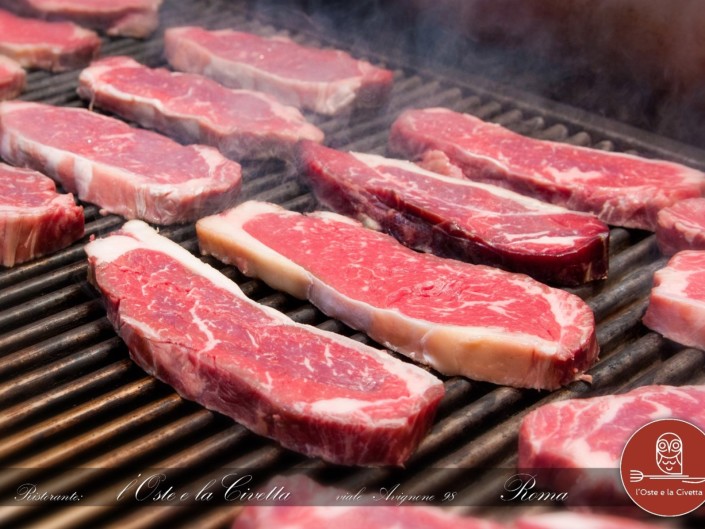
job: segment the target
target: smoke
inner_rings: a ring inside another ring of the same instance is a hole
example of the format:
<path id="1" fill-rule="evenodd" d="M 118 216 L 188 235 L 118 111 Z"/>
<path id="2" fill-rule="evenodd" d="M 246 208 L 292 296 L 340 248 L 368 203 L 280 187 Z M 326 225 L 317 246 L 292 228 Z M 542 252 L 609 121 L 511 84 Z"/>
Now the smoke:
<path id="1" fill-rule="evenodd" d="M 338 0 L 301 0 L 295 7 L 281 0 L 260 0 L 255 7 L 291 26 L 308 28 L 311 32 L 371 53 L 394 58 L 397 53 L 411 58 L 421 68 L 449 67 L 458 72 L 484 77 L 701 147 L 705 146 L 705 46 L 705 13 L 699 0 L 591 0 L 361 0 L 357 2 Z"/>

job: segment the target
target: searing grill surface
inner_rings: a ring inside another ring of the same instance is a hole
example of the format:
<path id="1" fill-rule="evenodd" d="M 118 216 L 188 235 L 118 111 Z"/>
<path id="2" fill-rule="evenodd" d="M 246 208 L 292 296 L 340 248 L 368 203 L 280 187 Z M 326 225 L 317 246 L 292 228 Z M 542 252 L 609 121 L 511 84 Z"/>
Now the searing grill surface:
<path id="1" fill-rule="evenodd" d="M 591 371 L 594 383 L 577 382 L 551 393 L 501 387 L 454 377 L 445 379 L 446 393 L 433 428 L 404 470 L 339 468 L 289 452 L 271 441 L 256 436 L 229 419 L 178 397 L 172 389 L 148 376 L 130 361 L 126 348 L 112 330 L 96 292 L 86 283 L 86 265 L 82 247 L 90 236 L 100 236 L 118 228 L 124 220 L 116 216 L 102 216 L 94 205 L 86 205 L 87 230 L 85 239 L 52 256 L 0 272 L 0 466 L 0 489 L 3 498 L 13 498 L 19 475 L 50 490 L 89 490 L 105 500 L 103 505 L 15 507 L 8 500 L 0 509 L 0 525 L 11 527 L 151 527 L 168 524 L 172 527 L 225 527 L 236 505 L 210 505 L 127 507 L 111 499 L 116 485 L 133 479 L 142 468 L 186 468 L 177 478 L 187 491 L 217 468 L 251 468 L 259 482 L 287 470 L 305 469 L 312 476 L 347 488 L 374 487 L 391 480 L 402 481 L 410 494 L 432 484 L 457 491 L 464 505 L 485 505 L 496 500 L 502 485 L 490 469 L 515 465 L 516 435 L 521 418 L 535 406 L 560 399 L 621 392 L 646 383 L 704 383 L 705 353 L 666 341 L 640 324 L 654 271 L 665 264 L 650 233 L 616 228 L 611 230 L 610 277 L 606 281 L 574 289 L 595 310 L 601 361 Z M 165 26 L 202 25 L 211 28 L 232 27 L 263 34 L 285 34 L 304 44 L 349 48 L 353 54 L 383 64 L 395 71 L 395 86 L 389 103 L 380 111 L 356 114 L 349 118 L 308 117 L 326 133 L 328 146 L 384 154 L 389 125 L 404 107 L 444 106 L 477 115 L 529 136 L 671 159 L 705 170 L 704 152 L 447 68 L 420 70 L 411 59 L 388 49 L 386 56 L 314 33 L 306 18 L 252 10 L 245 4 L 225 1 L 167 0 L 162 8 L 160 31 L 150 40 L 105 39 L 102 55 L 125 54 L 151 66 L 164 66 L 161 37 Z M 316 201 L 292 169 L 276 161 L 243 163 L 243 197 L 275 202 L 298 211 L 315 209 Z M 296 320 L 369 342 L 366 337 L 327 317 L 309 304 L 273 290 L 212 259 L 203 258 L 238 283 L 249 297 L 287 313 Z M 32 72 L 23 99 L 60 105 L 83 106 L 75 92 L 78 71 L 55 75 Z M 162 228 L 161 232 L 196 254 L 197 244 L 193 225 Z M 457 466 L 467 469 L 459 474 L 437 470 Z"/>

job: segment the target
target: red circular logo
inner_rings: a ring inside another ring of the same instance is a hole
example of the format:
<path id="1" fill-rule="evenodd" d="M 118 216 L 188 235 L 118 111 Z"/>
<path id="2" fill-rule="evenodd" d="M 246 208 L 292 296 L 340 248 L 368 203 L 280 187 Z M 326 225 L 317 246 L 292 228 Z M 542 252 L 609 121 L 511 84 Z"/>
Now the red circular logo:
<path id="1" fill-rule="evenodd" d="M 697 427 L 685 421 L 674 419 L 665 419 L 652 422 L 644 426 L 634 433 L 624 448 L 620 464 L 621 479 L 626 491 L 632 500 L 645 511 L 658 516 L 678 516 L 686 514 L 698 508 L 705 500 L 705 434 Z"/>

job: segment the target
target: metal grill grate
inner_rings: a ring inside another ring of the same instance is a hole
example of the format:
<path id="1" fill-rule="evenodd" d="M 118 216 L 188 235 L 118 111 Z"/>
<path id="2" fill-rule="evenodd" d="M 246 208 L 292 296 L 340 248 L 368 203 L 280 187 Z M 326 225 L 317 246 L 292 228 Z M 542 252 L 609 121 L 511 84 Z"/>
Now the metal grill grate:
<path id="1" fill-rule="evenodd" d="M 617 392 L 648 383 L 704 383 L 705 353 L 668 342 L 640 325 L 653 271 L 664 265 L 651 234 L 618 228 L 611 231 L 610 277 L 606 282 L 574 289 L 595 310 L 602 359 L 592 371 L 593 385 L 577 382 L 552 394 L 489 385 L 456 377 L 445 379 L 446 394 L 433 429 L 405 470 L 338 468 L 285 451 L 269 440 L 255 436 L 228 419 L 179 398 L 169 387 L 147 376 L 129 360 L 125 347 L 113 331 L 94 290 L 88 285 L 82 245 L 91 235 L 100 236 L 122 225 L 121 217 L 100 215 L 96 206 L 86 206 L 87 228 L 86 239 L 54 255 L 0 273 L 0 466 L 27 469 L 21 475 L 64 490 L 79 486 L 107 494 L 134 469 L 186 467 L 183 483 L 199 483 L 212 467 L 256 468 L 262 481 L 277 472 L 298 468 L 345 487 L 372 486 L 391 477 L 404 479 L 408 493 L 434 482 L 459 489 L 468 504 L 483 504 L 500 490 L 499 484 L 483 477 L 484 468 L 513 465 L 516 455 L 516 433 L 522 417 L 537 405 L 561 399 Z M 358 46 L 352 51 L 395 70 L 395 87 L 389 103 L 381 112 L 354 115 L 350 119 L 310 117 L 326 134 L 328 144 L 341 149 L 384 153 L 389 125 L 403 107 L 444 106 L 471 113 L 530 136 L 672 159 L 705 169 L 704 153 L 625 126 L 445 68 L 432 71 L 416 69 L 410 60 L 390 49 L 384 57 Z M 326 40 L 303 25 L 291 27 L 305 19 L 251 11 L 239 2 L 184 0 L 165 1 L 160 31 L 151 40 L 105 39 L 103 55 L 127 54 L 151 66 L 163 66 L 161 35 L 164 27 L 193 23 L 212 28 L 233 27 L 263 34 L 286 34 L 303 44 L 349 46 L 345 41 Z M 43 507 L 37 508 L 0 507 L 0 524 L 9 527 L 104 527 L 139 528 L 168 524 L 172 527 L 224 527 L 233 516 L 233 507 L 146 507 L 125 510 L 117 506 Z M 244 164 L 243 200 L 253 198 L 275 202 L 300 212 L 317 206 L 306 186 L 286 165 L 270 161 Z M 325 316 L 309 304 L 277 292 L 213 260 L 204 259 L 238 283 L 249 297 L 288 313 L 293 319 L 367 341 L 366 337 Z M 73 106 L 84 105 L 76 96 L 77 71 L 55 75 L 32 72 L 23 99 Z M 195 229 L 190 225 L 165 228 L 161 232 L 196 253 Z M 0 495 L 12 497 L 18 474 L 8 471 L 0 475 Z M 455 466 L 469 468 L 461 477 L 432 470 Z M 105 469 L 84 475 L 72 470 L 78 467 Z"/>

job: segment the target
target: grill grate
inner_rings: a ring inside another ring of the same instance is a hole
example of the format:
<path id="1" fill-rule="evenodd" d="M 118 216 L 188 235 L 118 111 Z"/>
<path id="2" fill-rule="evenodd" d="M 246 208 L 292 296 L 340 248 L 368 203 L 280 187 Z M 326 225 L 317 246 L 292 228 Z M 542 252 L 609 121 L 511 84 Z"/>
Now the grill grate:
<path id="1" fill-rule="evenodd" d="M 555 400 L 623 391 L 647 383 L 704 383 L 705 353 L 671 343 L 641 326 L 653 272 L 666 262 L 658 255 L 653 234 L 616 228 L 611 231 L 609 280 L 572 290 L 588 301 L 596 314 L 602 359 L 592 371 L 593 385 L 577 382 L 552 394 L 489 385 L 455 377 L 445 379 L 446 395 L 433 428 L 405 470 L 339 468 L 285 451 L 272 442 L 255 436 L 228 419 L 179 398 L 169 387 L 147 376 L 129 360 L 125 347 L 113 332 L 95 292 L 88 286 L 82 245 L 91 235 L 100 236 L 122 225 L 121 217 L 100 215 L 96 206 L 86 206 L 87 228 L 85 240 L 54 255 L 0 273 L 0 466 L 22 470 L 4 472 L 0 479 L 1 497 L 12 498 L 20 477 L 37 481 L 48 490 L 88 489 L 107 500 L 105 506 L 19 508 L 15 506 L 0 507 L 0 525 L 11 527 L 100 527 L 145 528 L 168 523 L 173 527 L 224 527 L 233 516 L 234 507 L 158 506 L 124 509 L 109 502 L 116 485 L 132 478 L 129 469 L 184 467 L 183 484 L 201 483 L 211 468 L 255 468 L 262 482 L 276 472 L 302 468 L 311 475 L 349 488 L 370 487 L 392 478 L 404 479 L 406 492 L 422 491 L 432 483 L 459 490 L 467 505 L 484 505 L 499 493 L 502 484 L 484 478 L 487 467 L 512 467 L 516 458 L 516 432 L 523 415 L 538 405 Z M 342 149 L 384 153 L 389 125 L 403 108 L 439 105 L 474 114 L 534 137 L 661 157 L 705 168 L 705 157 L 700 151 L 564 106 L 552 103 L 441 66 L 435 71 L 420 70 L 394 49 L 381 56 L 360 44 L 324 38 L 305 24 L 305 17 L 250 10 L 247 5 L 223 0 L 166 0 L 162 9 L 162 25 L 156 36 L 147 41 L 116 39 L 104 41 L 103 55 L 127 54 L 151 66 L 163 66 L 161 35 L 164 27 L 194 23 L 212 28 L 233 27 L 267 35 L 285 34 L 304 44 L 350 47 L 356 55 L 376 60 L 395 70 L 395 86 L 389 102 L 381 112 L 361 113 L 345 119 L 310 117 L 326 133 L 328 144 Z M 289 167 L 276 161 L 243 163 L 243 197 L 271 201 L 299 211 L 312 210 L 317 202 Z M 337 321 L 330 320 L 312 306 L 275 291 L 210 258 L 203 259 L 237 282 L 248 296 L 283 311 L 296 320 L 366 341 L 370 340 Z M 32 71 L 24 99 L 71 106 L 83 105 L 76 95 L 77 71 L 53 75 Z M 196 253 L 197 245 L 193 225 L 165 228 L 160 231 Z M 434 469 L 457 466 L 472 469 L 462 474 L 438 473 Z M 75 468 L 104 469 L 80 474 Z"/>

